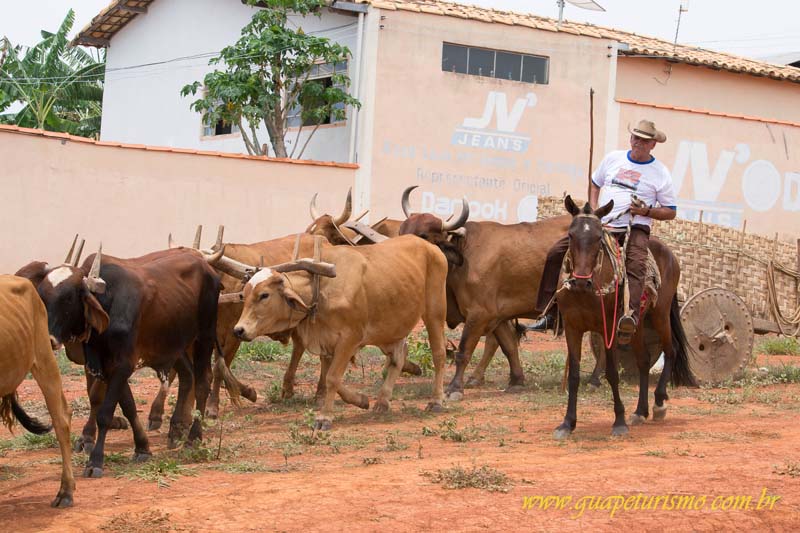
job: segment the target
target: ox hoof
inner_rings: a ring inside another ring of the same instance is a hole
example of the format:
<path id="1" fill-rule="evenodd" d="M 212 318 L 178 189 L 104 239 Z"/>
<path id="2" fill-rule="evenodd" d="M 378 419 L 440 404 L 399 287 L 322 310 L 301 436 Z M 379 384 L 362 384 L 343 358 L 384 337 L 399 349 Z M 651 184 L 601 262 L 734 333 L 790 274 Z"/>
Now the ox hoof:
<path id="1" fill-rule="evenodd" d="M 114 416 L 111 423 L 109 427 L 110 430 L 125 430 L 129 428 L 128 422 L 124 417 Z"/>
<path id="2" fill-rule="evenodd" d="M 360 399 L 357 405 L 360 408 L 365 410 L 369 409 L 369 398 L 367 395 L 361 394 Z M 388 406 L 387 404 L 387 408 L 388 410 Z"/>
<path id="3" fill-rule="evenodd" d="M 51 507 L 56 508 L 67 508 L 73 506 L 73 496 L 70 494 L 66 495 L 58 494 L 55 499 L 50 503 Z"/>
<path id="4" fill-rule="evenodd" d="M 623 436 L 628 435 L 629 431 L 629 430 L 628 426 L 623 424 L 624 425 L 614 426 L 613 425 L 611 435 L 614 436 Z"/>
<path id="5" fill-rule="evenodd" d="M 149 461 L 152 457 L 152 454 L 149 452 L 138 452 L 138 451 L 133 454 L 132 458 L 132 462 L 137 463 L 141 463 Z"/>
<path id="6" fill-rule="evenodd" d="M 445 410 L 441 402 L 435 402 L 433 401 L 428 403 L 425 409 L 426 412 L 437 413 L 441 413 Z"/>
<path id="7" fill-rule="evenodd" d="M 462 400 L 464 395 L 463 392 L 459 391 L 453 391 L 448 393 L 447 399 L 451 401 L 457 402 Z"/>
<path id="8" fill-rule="evenodd" d="M 254 388 L 247 386 L 243 386 L 241 390 L 241 395 L 253 403 L 256 403 L 258 397 L 256 392 Z"/>
<path id="9" fill-rule="evenodd" d="M 327 418 L 319 418 L 315 420 L 313 427 L 313 432 L 315 433 L 318 431 L 330 431 L 332 426 L 332 421 Z"/>
<path id="10" fill-rule="evenodd" d="M 485 382 L 485 378 L 482 376 L 472 376 L 468 378 L 465 384 L 465 388 L 476 388 L 482 386 Z"/>
<path id="11" fill-rule="evenodd" d="M 294 396 L 294 392 L 293 388 L 282 388 L 280 396 L 282 400 L 286 400 L 290 399 Z"/>
<path id="12" fill-rule="evenodd" d="M 87 466 L 84 470 L 83 477 L 90 478 L 103 478 L 103 468 L 96 466 Z"/>
<path id="13" fill-rule="evenodd" d="M 629 424 L 633 426 L 641 425 L 645 423 L 646 419 L 646 417 L 634 413 L 630 418 L 629 420 Z"/>
<path id="14" fill-rule="evenodd" d="M 93 450 L 94 445 L 93 441 L 87 440 L 84 436 L 77 438 L 73 446 L 73 451 L 78 452 L 84 452 L 89 456 Z"/>
<path id="15" fill-rule="evenodd" d="M 377 413 L 385 413 L 389 412 L 390 408 L 389 403 L 385 400 L 378 399 L 373 407 L 373 411 Z"/>
<path id="16" fill-rule="evenodd" d="M 520 384 L 512 384 L 514 385 L 509 385 L 504 391 L 504 392 L 513 394 L 514 393 L 519 393 L 524 391 L 525 390 L 524 385 Z"/>
<path id="17" fill-rule="evenodd" d="M 552 437 L 556 440 L 564 440 L 572 434 L 573 430 L 567 426 L 562 425 L 555 429 Z"/>
<path id="18" fill-rule="evenodd" d="M 654 405 L 653 408 L 653 421 L 661 421 L 665 419 L 667 412 L 667 408 L 666 404 L 661 407 Z"/>
<path id="19" fill-rule="evenodd" d="M 416 364 L 410 361 L 406 361 L 403 367 L 402 371 L 407 374 L 415 376 L 422 376 L 423 373 L 421 368 Z"/>
<path id="20" fill-rule="evenodd" d="M 160 419 L 151 419 L 153 420 L 148 420 L 148 431 L 154 431 L 159 430 L 162 425 L 162 420 Z"/>

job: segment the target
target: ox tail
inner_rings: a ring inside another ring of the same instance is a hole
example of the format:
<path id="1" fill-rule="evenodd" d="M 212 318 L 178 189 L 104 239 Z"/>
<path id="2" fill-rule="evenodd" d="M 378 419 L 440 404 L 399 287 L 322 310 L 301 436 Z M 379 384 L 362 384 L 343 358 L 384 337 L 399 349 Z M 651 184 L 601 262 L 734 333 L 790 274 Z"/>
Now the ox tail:
<path id="1" fill-rule="evenodd" d="M 52 428 L 51 426 L 43 423 L 29 416 L 19 404 L 16 397 L 16 392 L 0 398 L 0 418 L 11 432 L 15 418 L 29 432 L 40 435 L 49 432 Z"/>
<path id="2" fill-rule="evenodd" d="M 221 377 L 227 391 L 232 404 L 237 407 L 241 407 L 241 392 L 238 380 L 235 378 L 226 364 L 222 349 L 217 339 L 216 342 L 215 340 L 217 353 L 215 365 L 215 374 Z"/>
<path id="3" fill-rule="evenodd" d="M 518 319 L 514 319 L 513 324 L 518 343 L 519 342 L 526 338 L 527 328 L 523 325 L 520 324 Z"/>
<path id="4" fill-rule="evenodd" d="M 670 320 L 673 349 L 675 355 L 671 372 L 671 381 L 674 386 L 684 386 L 697 387 L 697 382 L 691 370 L 688 358 L 688 343 L 684 329 L 681 322 L 677 296 L 678 295 L 674 295 L 671 305 L 670 314 Z"/>

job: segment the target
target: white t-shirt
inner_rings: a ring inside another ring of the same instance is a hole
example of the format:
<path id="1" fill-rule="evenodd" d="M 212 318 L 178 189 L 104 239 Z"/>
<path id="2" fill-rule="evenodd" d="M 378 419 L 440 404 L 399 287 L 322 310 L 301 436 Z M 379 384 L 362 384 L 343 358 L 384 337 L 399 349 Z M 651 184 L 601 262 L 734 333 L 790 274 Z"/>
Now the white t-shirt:
<path id="1" fill-rule="evenodd" d="M 630 207 L 632 193 L 649 206 L 656 206 L 657 202 L 660 206 L 676 209 L 676 200 L 669 171 L 661 162 L 653 158 L 647 163 L 640 163 L 630 159 L 628 150 L 612 151 L 605 157 L 592 176 L 592 183 L 601 188 L 598 205 L 603 207 L 609 200 L 614 199 L 614 209 L 603 219 L 605 223 Z M 626 214 L 610 223 L 614 228 L 627 226 L 630 215 Z M 637 215 L 632 223 L 651 226 L 652 218 Z"/>

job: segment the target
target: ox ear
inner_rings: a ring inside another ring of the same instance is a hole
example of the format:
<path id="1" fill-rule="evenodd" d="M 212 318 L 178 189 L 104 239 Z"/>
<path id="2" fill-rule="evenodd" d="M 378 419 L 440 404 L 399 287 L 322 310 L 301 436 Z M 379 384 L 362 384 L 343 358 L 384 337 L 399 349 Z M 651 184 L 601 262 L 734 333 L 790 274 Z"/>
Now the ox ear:
<path id="1" fill-rule="evenodd" d="M 564 199 L 565 208 L 573 217 L 579 214 L 580 210 L 576 204 L 575 204 L 570 195 L 567 195 Z"/>
<path id="2" fill-rule="evenodd" d="M 285 300 L 291 309 L 304 312 L 309 312 L 308 306 L 304 303 L 302 299 L 295 291 L 288 287 L 283 286 L 280 291 Z"/>
<path id="3" fill-rule="evenodd" d="M 86 320 L 88 324 L 101 334 L 108 328 L 109 322 L 109 316 L 102 307 L 99 302 L 91 292 L 87 290 L 84 293 L 84 311 Z"/>
<path id="4" fill-rule="evenodd" d="M 597 217 L 601 219 L 607 215 L 611 212 L 614 206 L 614 201 L 612 198 L 608 203 L 594 211 L 594 213 Z"/>
<path id="5" fill-rule="evenodd" d="M 51 269 L 49 269 L 47 262 L 35 261 L 26 265 L 17 271 L 14 275 L 29 279 L 37 288 Z"/>

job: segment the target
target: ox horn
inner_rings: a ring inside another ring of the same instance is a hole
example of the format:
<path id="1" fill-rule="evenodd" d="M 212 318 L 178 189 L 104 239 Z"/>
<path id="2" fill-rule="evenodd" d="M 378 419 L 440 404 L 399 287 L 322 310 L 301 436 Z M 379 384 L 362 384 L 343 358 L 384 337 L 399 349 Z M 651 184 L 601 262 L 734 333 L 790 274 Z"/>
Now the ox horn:
<path id="1" fill-rule="evenodd" d="M 345 206 L 342 213 L 338 218 L 334 220 L 334 224 L 338 226 L 343 225 L 351 217 L 352 213 L 352 186 L 348 191 L 346 199 Z"/>
<path id="2" fill-rule="evenodd" d="M 324 262 L 317 262 L 309 258 L 303 258 L 294 261 L 268 267 L 271 270 L 283 273 L 302 270 L 310 273 L 328 277 L 336 277 L 336 265 Z"/>
<path id="3" fill-rule="evenodd" d="M 225 245 L 221 244 L 218 248 L 214 248 L 215 252 L 211 253 L 207 253 L 204 251 L 201 252 L 206 260 L 211 266 L 215 266 L 222 257 L 224 255 Z"/>
<path id="4" fill-rule="evenodd" d="M 73 241 L 68 253 L 64 261 L 64 264 L 71 264 L 73 252 L 75 247 L 76 242 L 77 244 L 78 234 L 76 234 Z"/>
<path id="5" fill-rule="evenodd" d="M 207 260 L 216 270 L 234 277 L 238 279 L 245 280 L 251 277 L 258 271 L 258 267 L 245 264 L 225 256 L 224 255 L 224 245 L 223 249 L 213 254 L 204 254 Z"/>
<path id="6" fill-rule="evenodd" d="M 76 267 L 77 267 L 81 257 L 85 242 L 85 239 L 81 239 L 81 242 L 79 246 L 76 254 L 72 263 L 71 262 L 71 266 Z"/>
<path id="7" fill-rule="evenodd" d="M 100 294 L 105 292 L 106 288 L 106 282 L 100 277 L 100 273 L 102 250 L 102 243 L 100 243 L 98 250 L 96 254 L 87 278 L 85 278 L 87 286 L 91 292 Z"/>
<path id="8" fill-rule="evenodd" d="M 168 249 L 172 249 L 176 247 L 175 243 L 173 240 L 172 235 L 170 232 L 168 235 Z"/>
<path id="9" fill-rule="evenodd" d="M 460 215 L 455 221 L 449 222 L 443 222 L 442 231 L 447 232 L 451 232 L 456 230 L 462 227 L 466 222 L 469 216 L 469 204 L 465 195 L 462 199 L 462 210 Z"/>
<path id="10" fill-rule="evenodd" d="M 193 248 L 195 249 L 199 249 L 200 248 L 200 244 L 202 232 L 202 225 L 198 225 L 195 236 L 193 244 Z"/>
<path id="11" fill-rule="evenodd" d="M 319 193 L 315 193 L 312 198 L 311 203 L 310 201 L 309 212 L 311 217 L 313 221 L 316 221 L 320 216 L 317 210 L 316 205 L 316 201 L 318 194 Z"/>
<path id="12" fill-rule="evenodd" d="M 409 218 L 411 211 L 409 197 L 412 191 L 418 187 L 417 185 L 413 185 L 406 188 L 402 194 L 401 205 L 406 218 Z"/>

